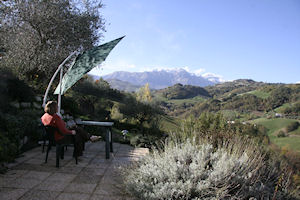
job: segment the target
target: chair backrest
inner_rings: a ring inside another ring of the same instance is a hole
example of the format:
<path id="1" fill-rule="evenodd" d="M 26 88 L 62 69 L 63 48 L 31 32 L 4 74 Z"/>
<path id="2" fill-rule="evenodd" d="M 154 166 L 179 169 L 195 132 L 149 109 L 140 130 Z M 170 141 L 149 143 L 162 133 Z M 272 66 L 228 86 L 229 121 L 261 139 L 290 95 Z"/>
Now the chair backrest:
<path id="1" fill-rule="evenodd" d="M 46 133 L 46 137 L 49 141 L 50 142 L 55 143 L 55 131 L 57 131 L 57 128 L 56 128 L 52 126 L 44 126 Z"/>

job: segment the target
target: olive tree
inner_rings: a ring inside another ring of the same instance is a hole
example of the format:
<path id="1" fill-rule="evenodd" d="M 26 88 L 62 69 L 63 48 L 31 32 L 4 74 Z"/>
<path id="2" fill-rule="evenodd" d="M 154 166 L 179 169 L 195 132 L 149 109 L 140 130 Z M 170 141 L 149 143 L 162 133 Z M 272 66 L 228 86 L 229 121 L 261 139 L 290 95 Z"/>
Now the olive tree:
<path id="1" fill-rule="evenodd" d="M 54 72 L 61 62 L 72 52 L 76 50 L 83 50 L 88 49 L 97 44 L 102 36 L 104 29 L 105 22 L 99 11 L 104 5 L 98 1 L 54 0 L 7 0 L 5 1 L 0 1 L 0 15 L 1 19 L 0 30 L 0 54 L 1 62 L 0 67 L 12 70 L 20 78 L 34 85 L 46 85 L 42 83 L 48 82 Z"/>

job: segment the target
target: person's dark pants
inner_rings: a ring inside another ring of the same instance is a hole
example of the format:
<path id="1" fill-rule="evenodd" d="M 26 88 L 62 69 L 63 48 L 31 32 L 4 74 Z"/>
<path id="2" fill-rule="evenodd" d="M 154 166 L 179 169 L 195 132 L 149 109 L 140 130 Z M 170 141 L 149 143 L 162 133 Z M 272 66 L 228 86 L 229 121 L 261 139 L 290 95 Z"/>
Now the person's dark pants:
<path id="1" fill-rule="evenodd" d="M 59 144 L 74 144 L 74 149 L 73 156 L 77 155 L 77 157 L 83 155 L 84 145 L 85 147 L 85 142 L 87 142 L 89 140 L 90 136 L 88 133 L 81 128 L 79 127 L 74 128 L 75 132 L 76 130 L 76 135 L 74 136 L 72 135 L 65 135 L 61 140 L 55 141 Z M 75 136 L 75 141 L 74 142 L 74 138 Z"/>

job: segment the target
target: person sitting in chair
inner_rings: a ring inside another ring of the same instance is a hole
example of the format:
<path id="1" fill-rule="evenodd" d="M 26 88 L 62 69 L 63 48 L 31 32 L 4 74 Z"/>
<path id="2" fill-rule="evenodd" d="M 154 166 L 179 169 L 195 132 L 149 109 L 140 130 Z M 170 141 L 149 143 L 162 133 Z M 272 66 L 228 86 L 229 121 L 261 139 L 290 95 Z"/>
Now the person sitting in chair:
<path id="1" fill-rule="evenodd" d="M 77 150 L 76 154 L 78 155 L 76 156 L 82 156 L 82 153 L 84 149 L 84 143 L 88 141 L 88 140 L 95 141 L 99 139 L 101 137 L 97 136 L 92 136 L 81 128 L 76 126 L 71 130 L 66 128 L 66 124 L 57 113 L 58 109 L 58 106 L 56 101 L 48 101 L 44 108 L 45 114 L 41 117 L 42 123 L 46 126 L 52 126 L 58 129 L 58 131 L 56 131 L 54 136 L 55 140 L 58 144 L 71 143 L 72 143 L 72 139 L 70 136 L 74 135 L 75 137 L 75 147 Z"/>

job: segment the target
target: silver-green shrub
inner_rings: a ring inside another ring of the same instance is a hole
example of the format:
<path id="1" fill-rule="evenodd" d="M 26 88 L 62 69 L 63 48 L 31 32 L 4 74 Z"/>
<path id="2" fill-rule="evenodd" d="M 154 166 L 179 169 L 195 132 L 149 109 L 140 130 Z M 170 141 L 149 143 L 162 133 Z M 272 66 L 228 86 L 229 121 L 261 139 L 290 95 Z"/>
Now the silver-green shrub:
<path id="1" fill-rule="evenodd" d="M 189 199 L 193 200 L 204 199 L 247 199 L 251 198 L 264 199 L 272 199 L 276 190 L 276 199 L 282 199 L 284 192 L 282 187 L 278 187 L 279 183 L 282 186 L 286 183 L 284 181 L 278 182 L 280 175 L 279 169 L 271 163 L 267 162 L 265 157 L 251 140 L 240 137 L 236 137 L 228 142 L 224 142 L 216 148 L 207 140 L 198 141 L 188 139 L 184 142 L 178 142 L 170 141 L 166 142 L 163 150 L 155 150 L 141 161 L 123 169 L 123 178 L 127 189 L 131 194 L 139 199 L 157 200 L 178 199 Z"/>

